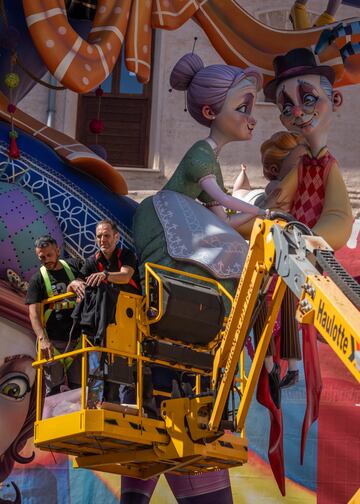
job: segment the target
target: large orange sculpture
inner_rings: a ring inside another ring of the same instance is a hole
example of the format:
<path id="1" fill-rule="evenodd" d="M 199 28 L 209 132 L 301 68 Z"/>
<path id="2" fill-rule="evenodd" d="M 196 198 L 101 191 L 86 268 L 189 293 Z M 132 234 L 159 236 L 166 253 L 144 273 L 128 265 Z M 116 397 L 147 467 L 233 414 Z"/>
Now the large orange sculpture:
<path id="1" fill-rule="evenodd" d="M 140 82 L 148 82 L 151 70 L 152 28 L 158 28 L 170 30 L 177 29 L 192 17 L 204 30 L 213 46 L 226 63 L 242 67 L 253 66 L 260 70 L 266 81 L 273 77 L 272 61 L 274 57 L 296 47 L 314 48 L 323 29 L 318 27 L 300 31 L 289 31 L 270 28 L 249 15 L 235 0 L 99 0 L 93 25 L 87 40 L 82 39 L 72 28 L 67 19 L 64 0 L 22 0 L 27 23 L 36 48 L 51 73 L 66 87 L 80 93 L 85 93 L 100 85 L 112 71 L 119 56 L 122 45 L 125 44 L 125 60 L 128 70 L 136 74 Z M 320 55 L 319 62 L 333 67 L 337 76 L 337 86 L 357 83 L 360 79 L 360 61 L 343 62 L 339 50 L 345 43 L 345 37 L 341 37 Z M 354 35 L 354 41 L 360 40 L 360 35 Z"/>

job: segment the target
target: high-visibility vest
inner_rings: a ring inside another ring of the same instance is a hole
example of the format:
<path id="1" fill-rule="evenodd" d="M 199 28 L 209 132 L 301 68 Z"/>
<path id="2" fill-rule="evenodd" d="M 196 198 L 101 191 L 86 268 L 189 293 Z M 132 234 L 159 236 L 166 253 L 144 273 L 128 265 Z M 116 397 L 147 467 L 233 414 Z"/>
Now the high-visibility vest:
<path id="1" fill-rule="evenodd" d="M 65 373 L 70 367 L 73 363 L 74 359 L 73 357 L 66 357 L 62 359 L 59 361 L 63 364 Z M 82 342 L 80 338 L 77 344 L 72 350 L 72 351 L 80 349 L 82 345 Z M 54 352 L 54 356 L 61 355 L 61 352 L 53 346 Z"/>
<path id="2" fill-rule="evenodd" d="M 103 264 L 100 260 L 101 255 L 98 251 L 95 256 L 96 261 L 98 270 L 101 272 L 105 269 Z M 122 266 L 121 254 L 122 250 L 123 249 L 119 248 L 118 247 L 117 252 L 118 271 L 120 271 Z M 135 288 L 135 289 L 139 290 L 139 288 L 135 281 L 131 278 L 129 282 L 127 282 Z"/>
<path id="3" fill-rule="evenodd" d="M 57 312 L 66 309 L 72 309 L 76 306 L 76 301 L 70 300 L 65 300 L 49 304 L 44 314 L 44 324 L 46 324 L 50 316 L 53 311 Z M 44 281 L 46 291 L 49 298 L 54 296 L 51 282 L 48 271 L 45 266 L 40 267 L 40 272 Z M 64 260 L 60 259 L 59 262 L 61 263 L 70 282 L 74 280 L 75 277 L 68 263 Z M 65 376 L 66 376 L 66 372 L 72 364 L 74 359 L 72 357 L 68 357 L 60 360 L 64 367 Z M 54 356 L 62 354 L 54 346 Z M 81 341 L 79 341 L 74 350 L 81 348 Z"/>
<path id="4" fill-rule="evenodd" d="M 76 302 L 72 300 L 64 300 L 49 304 L 44 314 L 44 324 L 46 324 L 52 312 L 55 311 L 57 312 L 66 309 L 74 309 Z M 49 298 L 54 296 L 51 282 L 48 271 L 45 266 L 40 267 L 40 272 L 44 281 L 46 291 Z M 74 280 L 75 277 L 70 267 L 65 260 L 60 259 L 59 261 L 62 265 L 68 278 L 70 282 Z"/>

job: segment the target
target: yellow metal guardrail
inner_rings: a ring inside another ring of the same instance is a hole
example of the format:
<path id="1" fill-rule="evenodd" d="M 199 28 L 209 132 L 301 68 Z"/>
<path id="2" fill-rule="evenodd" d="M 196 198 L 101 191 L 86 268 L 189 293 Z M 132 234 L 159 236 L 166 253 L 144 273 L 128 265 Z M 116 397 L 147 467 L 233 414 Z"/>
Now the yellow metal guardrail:
<path id="1" fill-rule="evenodd" d="M 137 309 L 134 319 L 123 324 L 121 338 L 126 340 L 126 333 L 132 333 L 136 339 L 135 345 L 128 345 L 128 349 L 134 347 L 134 351 L 125 350 L 125 343 L 120 350 L 113 346 L 94 346 L 85 335 L 82 335 L 82 347 L 54 356 L 50 359 L 44 359 L 41 355 L 40 344 L 38 348 L 38 360 L 32 364 L 37 371 L 37 393 L 36 402 L 37 406 L 36 421 L 41 420 L 42 402 L 42 374 L 43 366 L 69 358 L 82 357 L 82 377 L 81 408 L 86 409 L 86 393 L 88 368 L 87 355 L 92 352 L 107 353 L 111 358 L 118 357 L 128 358 L 129 365 L 135 359 L 137 363 L 137 374 L 138 378 L 137 389 L 137 406 L 140 416 L 142 411 L 142 391 L 143 387 L 142 370 L 143 364 L 155 364 L 186 372 L 192 372 L 196 375 L 195 386 L 195 393 L 199 394 L 201 390 L 201 376 L 210 376 L 210 372 L 178 363 L 173 363 L 157 358 L 152 358 L 142 355 L 141 346 L 144 337 L 149 337 L 149 325 L 159 320 L 163 314 L 163 286 L 161 278 L 157 273 L 158 270 L 200 281 L 215 286 L 232 304 L 233 298 L 230 294 L 219 282 L 199 275 L 188 273 L 172 268 L 151 263 L 146 263 L 145 268 L 145 298 L 134 294 L 120 293 L 129 299 L 135 298 Z M 150 306 L 150 280 L 151 276 L 155 278 L 159 285 L 159 304 L 161 308 L 155 319 L 147 319 L 146 313 Z M 61 301 L 65 299 L 74 298 L 75 294 L 70 292 L 46 299 L 41 304 L 41 319 L 44 324 L 44 313 L 47 305 Z M 242 391 L 246 383 L 245 366 L 245 357 L 242 352 L 239 364 L 240 368 L 239 376 L 235 381 L 239 384 Z M 117 325 L 112 324 L 108 326 L 107 335 L 112 334 L 112 340 L 118 339 L 117 330 Z M 145 306 L 145 317 L 141 306 Z M 161 394 L 157 391 L 154 391 L 155 395 Z M 135 324 L 135 328 L 129 326 Z"/>

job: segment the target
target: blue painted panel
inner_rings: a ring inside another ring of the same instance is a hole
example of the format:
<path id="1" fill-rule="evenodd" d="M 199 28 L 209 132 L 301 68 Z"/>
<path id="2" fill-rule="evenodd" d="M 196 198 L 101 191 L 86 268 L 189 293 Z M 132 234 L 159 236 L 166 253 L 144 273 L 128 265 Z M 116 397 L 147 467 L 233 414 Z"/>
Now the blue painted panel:
<path id="1" fill-rule="evenodd" d="M 21 154 L 20 159 L 13 160 L 7 157 L 9 125 L 4 123 L 0 123 L 0 180 L 18 184 L 35 195 L 47 205 L 54 214 L 58 220 L 65 239 L 65 251 L 72 256 L 87 257 L 95 252 L 95 226 L 98 221 L 105 218 L 110 218 L 117 222 L 120 229 L 122 242 L 128 247 L 133 248 L 132 231 L 132 218 L 138 204 L 127 197 L 114 194 L 95 178 L 81 172 L 61 159 L 51 148 L 25 133 L 20 132 L 17 141 Z"/>

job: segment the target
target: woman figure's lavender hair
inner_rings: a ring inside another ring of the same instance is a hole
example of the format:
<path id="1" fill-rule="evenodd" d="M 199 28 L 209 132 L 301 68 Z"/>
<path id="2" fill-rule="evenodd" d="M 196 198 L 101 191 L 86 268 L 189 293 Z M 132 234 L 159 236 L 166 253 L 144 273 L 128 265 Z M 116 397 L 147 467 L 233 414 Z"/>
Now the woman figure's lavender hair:
<path id="1" fill-rule="evenodd" d="M 229 90 L 244 80 L 244 85 L 253 85 L 257 90 L 261 89 L 262 83 L 262 75 L 256 70 L 251 68 L 243 69 L 238 67 L 220 64 L 205 67 L 200 57 L 193 53 L 188 53 L 181 58 L 176 64 L 172 71 L 170 78 L 170 85 L 177 90 L 187 90 L 187 104 L 189 112 L 196 121 L 205 126 L 210 127 L 211 121 L 203 116 L 202 110 L 205 105 L 210 106 L 215 115 L 220 112 L 222 108 Z"/>

